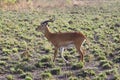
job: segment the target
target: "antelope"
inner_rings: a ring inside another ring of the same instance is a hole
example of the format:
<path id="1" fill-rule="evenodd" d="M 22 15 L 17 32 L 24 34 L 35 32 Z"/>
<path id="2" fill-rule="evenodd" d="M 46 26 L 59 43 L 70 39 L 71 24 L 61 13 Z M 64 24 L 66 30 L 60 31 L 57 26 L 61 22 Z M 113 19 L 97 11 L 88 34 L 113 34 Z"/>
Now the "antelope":
<path id="1" fill-rule="evenodd" d="M 56 56 L 58 52 L 59 49 L 60 51 L 60 55 L 65 62 L 68 63 L 70 62 L 66 60 L 63 55 L 63 52 L 65 48 L 71 46 L 75 46 L 75 47 L 78 52 L 80 56 L 79 62 L 81 60 L 83 63 L 83 58 L 85 53 L 82 47 L 80 46 L 87 40 L 86 36 L 85 36 L 80 32 L 62 32 L 52 33 L 49 29 L 48 23 L 50 22 L 54 22 L 54 19 L 50 19 L 45 21 L 44 21 L 40 23 L 40 24 L 36 29 L 36 31 L 39 31 L 43 33 L 44 35 L 48 40 L 49 41 L 53 44 L 54 48 L 54 54 L 53 63 L 55 60 Z"/>

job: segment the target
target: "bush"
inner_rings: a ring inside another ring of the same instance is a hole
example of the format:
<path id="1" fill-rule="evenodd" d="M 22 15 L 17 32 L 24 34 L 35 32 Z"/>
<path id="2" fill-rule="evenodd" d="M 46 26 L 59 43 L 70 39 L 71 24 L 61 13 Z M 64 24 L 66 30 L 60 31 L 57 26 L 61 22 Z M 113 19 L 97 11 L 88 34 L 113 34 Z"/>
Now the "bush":
<path id="1" fill-rule="evenodd" d="M 20 78 L 25 78 L 26 77 L 26 73 L 22 73 L 21 75 L 20 73 Z"/>
<path id="2" fill-rule="evenodd" d="M 10 59 L 10 57 L 4 56 L 3 58 L 2 56 L 0 60 L 5 61 L 11 60 Z"/>
<path id="3" fill-rule="evenodd" d="M 34 65 L 38 68 L 43 68 L 47 67 L 52 68 L 54 65 L 54 63 L 50 62 L 40 63 L 42 62 L 38 62 Z"/>
<path id="4" fill-rule="evenodd" d="M 71 69 L 73 70 L 77 70 L 83 68 L 83 64 L 84 63 L 81 62 L 73 64 Z"/>
<path id="5" fill-rule="evenodd" d="M 102 60 L 101 59 L 100 63 L 99 67 L 100 66 L 104 69 L 108 69 L 112 68 L 112 62 L 106 60 Z"/>
<path id="6" fill-rule="evenodd" d="M 59 75 L 61 73 L 61 69 L 59 68 L 53 68 L 51 71 L 50 69 L 50 73 L 54 75 Z"/>
<path id="7" fill-rule="evenodd" d="M 18 48 L 14 48 L 11 50 L 15 53 L 19 52 L 18 51 Z"/>
<path id="8" fill-rule="evenodd" d="M 24 73 L 25 72 L 21 69 L 17 69 L 17 73 L 20 74 Z"/>
<path id="9" fill-rule="evenodd" d="M 52 77 L 51 73 L 47 72 L 41 74 L 42 79 L 48 79 Z"/>
<path id="10" fill-rule="evenodd" d="M 88 62 L 89 62 L 92 56 L 90 55 L 86 55 L 85 57 L 85 61 Z"/>
<path id="11" fill-rule="evenodd" d="M 50 62 L 51 61 L 51 57 L 49 56 L 43 56 L 41 60 L 41 62 Z"/>
<path id="12" fill-rule="evenodd" d="M 24 66 L 22 69 L 22 70 L 27 71 L 31 71 L 36 68 L 35 67 L 35 66 L 29 64 L 29 65 Z"/>
<path id="13" fill-rule="evenodd" d="M 31 59 L 28 57 L 24 57 L 23 56 L 22 61 L 29 61 Z"/>
<path id="14" fill-rule="evenodd" d="M 35 67 L 39 68 L 43 67 L 43 66 L 41 62 L 37 62 L 36 64 L 35 62 Z"/>
<path id="15" fill-rule="evenodd" d="M 20 74 L 20 78 L 24 78 L 28 77 L 32 78 L 32 74 L 28 72 L 26 73 L 24 73 Z"/>
<path id="16" fill-rule="evenodd" d="M 101 66 L 106 63 L 108 63 L 108 61 L 106 60 L 101 60 L 99 65 Z"/>
<path id="17" fill-rule="evenodd" d="M 95 71 L 91 69 L 88 69 L 86 70 L 85 71 L 88 76 L 94 76 L 95 75 Z"/>
<path id="18" fill-rule="evenodd" d="M 99 56 L 97 60 L 106 60 L 106 57 L 104 56 Z"/>
<path id="19" fill-rule="evenodd" d="M 33 80 L 31 77 L 27 76 L 26 75 L 25 80 Z"/>
<path id="20" fill-rule="evenodd" d="M 4 54 L 8 55 L 9 54 L 12 52 L 10 49 L 4 48 L 2 50 Z"/>
<path id="21" fill-rule="evenodd" d="M 109 75 L 115 72 L 112 70 L 107 70 L 105 71 L 106 75 Z"/>
<path id="22" fill-rule="evenodd" d="M 104 64 L 102 66 L 103 69 L 109 69 L 113 67 L 108 63 Z"/>
<path id="23" fill-rule="evenodd" d="M 69 77 L 73 75 L 73 73 L 69 71 L 66 71 L 62 74 L 66 77 Z"/>
<path id="24" fill-rule="evenodd" d="M 36 68 L 35 67 L 35 66 L 27 63 L 25 62 L 21 63 L 19 63 L 15 66 L 17 70 L 18 69 L 22 69 L 24 71 L 31 71 Z"/>
<path id="25" fill-rule="evenodd" d="M 7 80 L 14 80 L 13 75 L 8 75 L 6 76 Z"/>
<path id="26" fill-rule="evenodd" d="M 11 67 L 10 70 L 11 73 L 16 73 L 16 69 L 13 67 Z"/>
<path id="27" fill-rule="evenodd" d="M 4 0 L 3 2 L 10 4 L 13 4 L 17 2 L 19 0 Z"/>
<path id="28" fill-rule="evenodd" d="M 120 63 L 120 56 L 118 56 L 114 58 L 113 61 L 116 63 Z"/>
<path id="29" fill-rule="evenodd" d="M 106 73 L 100 73 L 99 76 L 100 78 L 104 79 L 108 78 L 107 77 Z"/>
<path id="30" fill-rule="evenodd" d="M 112 79 L 113 80 L 119 80 L 120 78 L 118 75 L 114 75 Z"/>
<path id="31" fill-rule="evenodd" d="M 0 61 L 0 65 L 3 66 L 1 65 L 5 66 L 6 64 L 6 62 L 4 61 Z"/>
<path id="32" fill-rule="evenodd" d="M 79 77 L 86 77 L 87 75 L 84 71 L 80 71 L 77 75 Z"/>
<path id="33" fill-rule="evenodd" d="M 78 78 L 76 77 L 70 77 L 69 80 L 78 80 Z"/>
<path id="34" fill-rule="evenodd" d="M 42 63 L 42 66 L 52 68 L 54 65 L 54 63 L 50 62 L 46 63 Z"/>
<path id="35" fill-rule="evenodd" d="M 106 80 L 107 78 L 107 77 L 106 73 L 101 73 L 92 80 Z"/>
<path id="36" fill-rule="evenodd" d="M 77 76 L 87 77 L 88 76 L 95 76 L 95 71 L 90 69 L 88 69 L 80 71 L 80 74 L 79 72 Z"/>

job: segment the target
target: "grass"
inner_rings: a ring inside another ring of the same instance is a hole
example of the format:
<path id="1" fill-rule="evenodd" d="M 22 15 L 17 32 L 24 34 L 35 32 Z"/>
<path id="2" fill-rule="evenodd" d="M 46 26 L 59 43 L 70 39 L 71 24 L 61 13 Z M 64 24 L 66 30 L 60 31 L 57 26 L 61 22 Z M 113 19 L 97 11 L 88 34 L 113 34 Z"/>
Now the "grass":
<path id="1" fill-rule="evenodd" d="M 26 75 L 25 80 L 33 80 L 31 77 L 27 76 Z"/>
<path id="2" fill-rule="evenodd" d="M 84 63 L 81 62 L 73 64 L 71 69 L 74 70 L 78 70 L 82 68 L 83 68 L 83 64 Z"/>
<path id="3" fill-rule="evenodd" d="M 14 80 L 13 75 L 8 75 L 6 76 L 7 80 Z"/>
<path id="4" fill-rule="evenodd" d="M 0 61 L 0 65 L 2 66 L 5 66 L 6 64 L 6 62 L 4 61 Z"/>
<path id="5" fill-rule="evenodd" d="M 92 76 L 92 77 L 96 75 L 94 70 L 90 69 L 83 69 L 85 70 L 80 70 L 77 75 L 77 77 L 82 78 L 87 78 L 91 76 Z"/>
<path id="6" fill-rule="evenodd" d="M 43 9 L 43 7 L 39 9 L 37 8 L 28 9 L 24 10 L 6 10 L 0 6 L 0 61 L 0 71 L 3 75 L 4 76 L 0 76 L 0 79 L 7 79 L 6 75 L 11 75 L 7 77 L 9 78 L 13 78 L 16 80 L 21 79 L 25 79 L 30 80 L 31 78 L 34 80 L 34 79 L 39 80 L 43 78 L 41 77 L 48 76 L 47 79 L 56 79 L 61 80 L 78 79 L 85 80 L 83 79 L 94 80 L 102 80 L 111 78 L 115 79 L 119 79 L 120 69 L 119 71 L 120 61 L 120 34 L 119 36 L 120 30 L 120 13 L 119 9 L 120 5 L 119 6 L 120 2 L 119 0 L 114 0 L 116 1 L 107 1 L 103 3 L 100 5 L 93 5 L 94 1 L 92 1 L 91 5 L 73 6 L 67 7 L 69 6 L 59 8 L 54 5 L 54 7 L 44 7 L 49 5 L 45 4 Z M 52 62 L 53 58 L 53 45 L 51 45 L 41 32 L 39 32 L 35 31 L 35 29 L 40 23 L 41 22 L 49 18 L 49 16 L 53 16 L 53 14 L 56 18 L 56 19 L 54 23 L 49 23 L 50 27 L 49 27 L 52 32 L 64 32 L 68 31 L 71 32 L 75 31 L 79 31 L 86 35 L 88 39 L 90 42 L 90 46 L 86 44 L 82 45 L 86 48 L 86 53 L 84 57 L 84 64 L 80 63 L 82 62 L 77 62 L 79 57 L 77 52 L 76 49 L 67 49 L 64 53 L 65 58 L 70 62 L 70 65 L 65 63 L 59 55 L 57 55 L 56 60 L 54 63 Z"/>
<path id="7" fill-rule="evenodd" d="M 41 58 L 41 62 L 50 62 L 51 60 L 51 56 L 44 56 Z"/>
<path id="8" fill-rule="evenodd" d="M 78 78 L 76 77 L 70 77 L 69 80 L 78 80 Z"/>
<path id="9" fill-rule="evenodd" d="M 60 75 L 61 71 L 61 69 L 59 68 L 52 68 L 54 69 L 50 70 L 50 73 L 53 75 Z"/>
<path id="10" fill-rule="evenodd" d="M 52 78 L 52 74 L 50 73 L 43 73 L 41 74 L 42 78 L 42 79 L 46 80 Z"/>
<path id="11" fill-rule="evenodd" d="M 100 62 L 100 66 L 104 69 L 111 69 L 113 64 L 112 62 L 105 60 L 101 60 Z"/>

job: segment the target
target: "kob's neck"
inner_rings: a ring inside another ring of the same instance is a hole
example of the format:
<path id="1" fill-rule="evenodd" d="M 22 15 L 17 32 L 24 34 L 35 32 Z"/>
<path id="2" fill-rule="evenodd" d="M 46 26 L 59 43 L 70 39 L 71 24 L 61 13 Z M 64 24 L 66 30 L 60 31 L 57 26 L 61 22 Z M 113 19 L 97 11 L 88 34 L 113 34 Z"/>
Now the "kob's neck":
<path id="1" fill-rule="evenodd" d="M 46 27 L 45 32 L 45 36 L 46 38 L 50 38 L 52 33 L 50 31 L 48 27 Z"/>

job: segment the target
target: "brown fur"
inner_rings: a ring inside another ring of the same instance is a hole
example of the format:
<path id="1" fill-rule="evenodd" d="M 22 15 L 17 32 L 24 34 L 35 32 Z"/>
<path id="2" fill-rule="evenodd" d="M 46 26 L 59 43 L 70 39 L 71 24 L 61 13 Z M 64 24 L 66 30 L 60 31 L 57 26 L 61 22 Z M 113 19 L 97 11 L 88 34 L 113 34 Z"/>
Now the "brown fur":
<path id="1" fill-rule="evenodd" d="M 38 31 L 39 31 L 43 32 L 46 38 L 53 44 L 55 48 L 54 47 L 55 52 L 54 53 L 54 59 L 53 60 L 54 62 L 57 54 L 57 50 L 61 47 L 62 47 L 66 46 L 70 44 L 74 44 L 78 52 L 79 52 L 81 61 L 83 61 L 84 50 L 81 48 L 82 43 L 83 43 L 86 38 L 82 33 L 78 32 L 67 32 L 61 33 L 63 32 L 58 33 L 54 33 L 50 32 L 49 27 L 48 29 L 48 25 L 42 26 L 44 25 L 39 25 L 41 26 L 37 26 L 39 27 L 35 29 Z"/>

